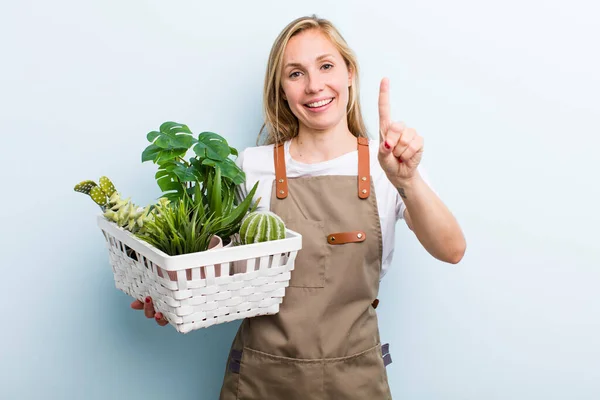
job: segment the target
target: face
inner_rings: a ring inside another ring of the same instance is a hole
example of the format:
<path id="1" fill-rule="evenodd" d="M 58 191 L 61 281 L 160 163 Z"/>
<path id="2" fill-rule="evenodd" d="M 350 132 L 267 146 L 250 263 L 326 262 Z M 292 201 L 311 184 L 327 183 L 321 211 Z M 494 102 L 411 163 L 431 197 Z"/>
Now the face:
<path id="1" fill-rule="evenodd" d="M 348 69 L 342 56 L 326 35 L 315 29 L 311 29 L 300 33 L 290 39 L 283 54 L 282 86 L 284 97 L 294 115 L 299 119 L 300 129 L 307 128 L 314 130 L 331 130 L 342 124 L 347 127 L 346 110 L 349 98 L 349 90 L 352 80 L 352 72 Z"/>

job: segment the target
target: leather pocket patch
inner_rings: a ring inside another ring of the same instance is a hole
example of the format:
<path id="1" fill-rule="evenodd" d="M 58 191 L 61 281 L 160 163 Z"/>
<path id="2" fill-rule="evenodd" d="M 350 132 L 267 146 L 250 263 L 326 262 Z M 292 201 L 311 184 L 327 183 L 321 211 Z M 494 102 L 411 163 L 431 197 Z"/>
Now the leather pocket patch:
<path id="1" fill-rule="evenodd" d="M 327 236 L 327 242 L 331 245 L 338 245 L 350 243 L 354 243 L 363 242 L 366 238 L 365 232 L 361 231 L 352 231 L 346 232 L 334 233 Z"/>

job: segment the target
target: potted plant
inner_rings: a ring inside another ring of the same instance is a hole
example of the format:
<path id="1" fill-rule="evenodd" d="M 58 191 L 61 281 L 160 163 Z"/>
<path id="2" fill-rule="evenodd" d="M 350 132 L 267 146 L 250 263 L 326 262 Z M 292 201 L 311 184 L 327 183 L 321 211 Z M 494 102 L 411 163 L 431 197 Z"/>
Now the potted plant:
<path id="1" fill-rule="evenodd" d="M 165 122 L 158 130 L 146 134 L 150 143 L 142 154 L 142 162 L 152 161 L 159 166 L 155 178 L 163 194 L 155 204 L 141 207 L 122 197 L 107 177 L 101 177 L 99 185 L 92 181 L 84 181 L 75 186 L 75 190 L 90 195 L 103 211 L 96 220 L 105 237 L 116 287 L 140 301 L 151 295 L 155 306 L 179 332 L 185 333 L 192 330 L 247 317 L 277 313 L 288 286 L 296 255 L 301 248 L 301 235 L 278 224 L 276 228 L 278 234 L 265 236 L 257 229 L 259 239 L 252 239 L 255 223 L 245 216 L 253 215 L 256 208 L 252 201 L 258 187 L 256 183 L 245 199 L 235 200 L 235 187 L 245 181 L 245 175 L 229 157 L 239 154 L 220 135 L 205 131 L 195 138 L 187 126 L 173 122 Z M 229 241 L 232 236 L 239 237 L 242 222 L 246 223 L 243 242 L 227 248 L 222 247 L 222 238 Z M 250 271 L 235 274 L 231 267 L 240 262 L 245 266 L 247 259 Z M 190 148 L 194 153 L 191 158 L 185 159 Z"/>
<path id="2" fill-rule="evenodd" d="M 256 183 L 242 202 L 236 205 L 235 187 L 245 181 L 245 173 L 230 159 L 230 155 L 238 156 L 237 150 L 229 145 L 224 138 L 214 132 L 203 132 L 199 134 L 198 139 L 194 138 L 191 131 L 186 125 L 173 122 L 165 122 L 160 126 L 159 131 L 152 131 L 147 134 L 147 139 L 151 144 L 142 152 L 142 162 L 151 161 L 159 166 L 155 177 L 165 199 L 180 200 L 187 194 L 192 197 L 193 202 L 200 210 L 200 215 L 212 215 L 216 222 L 212 227 L 213 233 L 221 237 L 225 245 L 229 243 L 233 234 L 238 232 L 244 216 L 255 209 L 256 205 L 251 208 L 253 199 L 258 183 Z M 184 159 L 191 147 L 195 155 L 188 160 Z"/>

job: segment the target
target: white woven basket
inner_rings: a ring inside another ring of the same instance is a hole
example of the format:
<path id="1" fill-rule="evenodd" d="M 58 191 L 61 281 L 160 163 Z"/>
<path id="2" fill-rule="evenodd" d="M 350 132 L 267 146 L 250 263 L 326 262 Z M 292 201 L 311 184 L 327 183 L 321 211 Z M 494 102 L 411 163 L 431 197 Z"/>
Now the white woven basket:
<path id="1" fill-rule="evenodd" d="M 283 299 L 293 269 L 297 251 L 301 249 L 302 238 L 299 233 L 286 229 L 286 238 L 267 242 L 214 249 L 203 252 L 174 256 L 170 256 L 138 238 L 100 215 L 98 219 L 98 224 L 105 236 L 116 287 L 131 296 L 143 302 L 146 296 L 152 297 L 155 309 L 163 313 L 165 317 L 179 332 L 183 333 L 217 324 L 259 315 L 276 314 Z"/>

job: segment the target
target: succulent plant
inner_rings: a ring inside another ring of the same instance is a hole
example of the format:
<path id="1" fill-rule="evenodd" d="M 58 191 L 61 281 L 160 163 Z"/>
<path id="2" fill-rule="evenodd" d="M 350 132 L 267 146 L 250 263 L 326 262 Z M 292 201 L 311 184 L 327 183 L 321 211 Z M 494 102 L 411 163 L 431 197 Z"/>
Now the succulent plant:
<path id="1" fill-rule="evenodd" d="M 242 244 L 248 244 L 281 239 L 285 238 L 285 225 L 282 219 L 274 213 L 269 211 L 255 211 L 246 215 L 240 227 L 240 240 Z"/>
<path id="2" fill-rule="evenodd" d="M 139 232 L 145 225 L 149 221 L 153 218 L 153 214 L 150 211 L 150 206 L 142 207 L 136 206 L 129 198 L 124 200 L 120 198 L 119 192 L 114 192 L 110 199 L 112 206 L 111 208 L 107 208 L 104 215 L 107 219 L 116 223 L 117 225 L 126 229 L 133 233 Z"/>
<path id="3" fill-rule="evenodd" d="M 87 194 L 91 197 L 93 201 L 101 207 L 103 211 L 113 206 L 115 204 L 111 201 L 111 197 L 116 191 L 115 187 L 108 177 L 103 176 L 99 179 L 100 185 L 91 180 L 86 180 L 75 185 L 74 190 L 81 193 Z"/>
<path id="4" fill-rule="evenodd" d="M 105 207 L 108 201 L 106 196 L 102 189 L 94 181 L 90 180 L 85 180 L 75 185 L 74 190 L 81 193 L 87 194 L 101 207 Z"/>
<path id="5" fill-rule="evenodd" d="M 143 208 L 136 205 L 131 202 L 130 198 L 122 199 L 120 194 L 117 192 L 115 187 L 108 177 L 103 176 L 99 179 L 100 185 L 91 180 L 86 180 L 79 183 L 74 187 L 74 191 L 90 195 L 94 202 L 100 206 L 106 218 L 111 221 L 135 234 L 142 229 L 147 221 L 153 217 L 150 211 L 150 206 Z"/>

